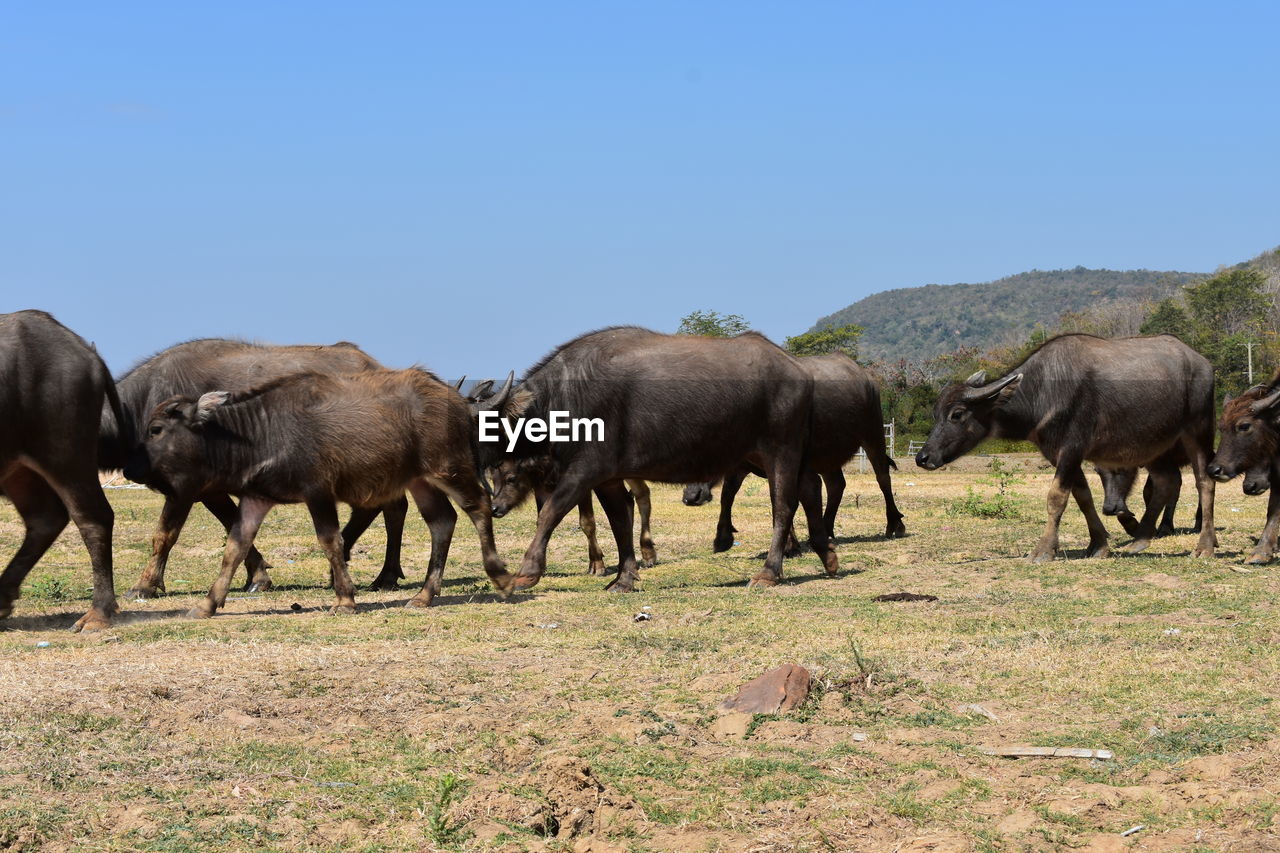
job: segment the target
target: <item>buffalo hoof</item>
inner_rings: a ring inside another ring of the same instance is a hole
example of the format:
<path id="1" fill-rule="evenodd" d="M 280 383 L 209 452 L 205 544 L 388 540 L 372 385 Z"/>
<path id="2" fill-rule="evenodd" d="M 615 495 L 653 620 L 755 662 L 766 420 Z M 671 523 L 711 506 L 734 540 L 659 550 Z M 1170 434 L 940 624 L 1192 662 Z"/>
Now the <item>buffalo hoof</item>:
<path id="1" fill-rule="evenodd" d="M 123 597 L 126 601 L 141 601 L 158 598 L 166 589 L 162 586 L 153 587 L 141 586 L 135 586 L 126 592 Z"/>
<path id="2" fill-rule="evenodd" d="M 1263 565 L 1271 562 L 1273 558 L 1273 553 L 1269 551 L 1256 551 L 1245 560 L 1245 564 L 1250 565 Z"/>
<path id="3" fill-rule="evenodd" d="M 204 610 L 204 608 L 197 606 L 189 610 L 186 615 L 189 619 L 207 619 L 212 618 L 213 612 Z"/>
<path id="4" fill-rule="evenodd" d="M 1198 547 L 1193 550 L 1192 556 L 1196 558 L 1213 558 L 1215 551 L 1214 547 L 1210 546 L 1208 547 Z"/>
<path id="5" fill-rule="evenodd" d="M 406 602 L 404 606 L 407 609 L 425 609 L 429 607 L 432 601 L 432 596 L 427 596 L 415 595 Z"/>
<path id="6" fill-rule="evenodd" d="M 1151 545 L 1151 538 L 1140 538 L 1133 541 L 1124 549 L 1126 554 L 1138 554 L 1145 550 Z"/>
<path id="7" fill-rule="evenodd" d="M 249 593 L 259 593 L 269 591 L 273 588 L 273 582 L 268 578 L 259 581 L 255 581 L 248 585 L 245 591 Z"/>
<path id="8" fill-rule="evenodd" d="M 587 572 L 588 575 L 595 576 L 604 576 L 607 574 L 607 570 L 602 559 L 600 560 L 592 560 L 589 565 Z"/>
<path id="9" fill-rule="evenodd" d="M 337 604 L 330 608 L 329 613 L 332 615 L 354 615 L 356 612 L 356 608 L 354 604 Z"/>
<path id="10" fill-rule="evenodd" d="M 73 633 L 98 631 L 108 629 L 111 625 L 110 618 L 100 611 L 94 610 L 90 610 L 75 623 L 70 630 Z"/>
<path id="11" fill-rule="evenodd" d="M 1100 559 L 1111 557 L 1111 550 L 1107 542 L 1096 545 L 1090 545 L 1086 551 L 1085 558 Z"/>
<path id="12" fill-rule="evenodd" d="M 641 558 L 640 563 L 641 567 L 649 568 L 653 567 L 657 564 L 658 560 L 655 549 L 642 547 L 641 552 Z"/>
<path id="13" fill-rule="evenodd" d="M 825 571 L 828 577 L 836 577 L 839 573 L 839 562 L 835 553 L 831 553 L 824 562 Z"/>
<path id="14" fill-rule="evenodd" d="M 790 559 L 799 557 L 802 554 L 803 550 L 798 544 L 793 544 L 786 547 L 783 552 L 783 556 Z"/>
<path id="15" fill-rule="evenodd" d="M 615 579 L 605 587 L 605 591 L 617 593 L 627 593 L 634 592 L 634 583 L 630 580 L 619 577 Z"/>
<path id="16" fill-rule="evenodd" d="M 530 588 L 536 585 L 541 580 L 539 575 L 522 575 L 515 575 L 510 587 L 511 592 Z"/>
<path id="17" fill-rule="evenodd" d="M 888 526 L 885 534 L 886 538 L 902 538 L 906 536 L 906 528 L 904 523 L 899 520 L 896 524 Z"/>
<path id="18" fill-rule="evenodd" d="M 747 583 L 747 588 L 768 588 L 778 586 L 779 580 L 773 576 L 765 574 L 758 574 Z"/>
<path id="19" fill-rule="evenodd" d="M 1035 551 L 1029 558 L 1029 562 L 1036 565 L 1050 562 L 1055 559 L 1056 553 L 1056 549 L 1052 551 Z"/>
<path id="20" fill-rule="evenodd" d="M 384 571 L 377 576 L 368 588 L 371 591 L 394 591 L 399 589 L 398 577 L 391 573 Z"/>
<path id="21" fill-rule="evenodd" d="M 713 553 L 719 553 L 726 552 L 732 548 L 734 544 L 734 541 L 732 537 L 725 538 L 717 537 L 713 542 Z"/>
<path id="22" fill-rule="evenodd" d="M 0 605 L 0 619 L 8 618 L 13 613 L 13 607 L 11 603 Z"/>

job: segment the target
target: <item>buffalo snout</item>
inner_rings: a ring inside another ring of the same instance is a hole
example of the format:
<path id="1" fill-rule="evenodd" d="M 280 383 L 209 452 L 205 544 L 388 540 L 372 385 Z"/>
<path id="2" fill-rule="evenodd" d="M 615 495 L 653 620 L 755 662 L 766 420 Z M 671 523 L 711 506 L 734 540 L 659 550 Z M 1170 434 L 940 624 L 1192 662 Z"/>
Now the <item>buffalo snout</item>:
<path id="1" fill-rule="evenodd" d="M 711 487 L 705 483 L 698 483 L 696 484 L 687 484 L 683 492 L 682 500 L 685 505 L 690 506 L 699 506 L 709 503 L 712 499 Z"/>
<path id="2" fill-rule="evenodd" d="M 935 470 L 941 466 L 940 461 L 936 460 L 934 456 L 931 452 L 922 449 L 916 456 L 915 459 L 917 466 L 926 470 Z"/>
<path id="3" fill-rule="evenodd" d="M 1220 482 L 1224 482 L 1228 481 L 1234 477 L 1235 473 L 1228 470 L 1225 466 L 1218 462 L 1212 462 L 1207 467 L 1207 473 L 1214 479 Z"/>

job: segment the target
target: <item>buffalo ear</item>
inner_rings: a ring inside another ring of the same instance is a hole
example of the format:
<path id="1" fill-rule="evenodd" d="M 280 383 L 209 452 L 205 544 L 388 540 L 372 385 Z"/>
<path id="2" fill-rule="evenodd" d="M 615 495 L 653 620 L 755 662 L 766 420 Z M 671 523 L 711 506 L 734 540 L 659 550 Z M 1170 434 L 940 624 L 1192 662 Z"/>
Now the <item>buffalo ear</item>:
<path id="1" fill-rule="evenodd" d="M 502 412 L 511 394 L 514 383 L 514 371 L 510 371 L 501 389 L 495 394 L 483 399 L 477 399 L 474 389 L 471 398 L 476 401 L 469 404 L 474 417 L 483 411 L 492 410 Z"/>
<path id="2" fill-rule="evenodd" d="M 970 387 L 976 388 L 980 387 L 986 383 L 986 370 L 979 370 L 968 377 L 964 382 L 964 384 Z"/>
<path id="3" fill-rule="evenodd" d="M 226 391 L 212 391 L 204 394 L 197 400 L 192 417 L 192 425 L 201 425 L 207 422 L 217 408 L 227 403 L 230 397 L 230 393 Z"/>
<path id="4" fill-rule="evenodd" d="M 502 411 L 503 416 L 517 418 L 522 416 L 534 399 L 534 393 L 526 388 L 521 388 L 510 396 L 509 401 L 503 406 Z"/>
<path id="5" fill-rule="evenodd" d="M 485 399 L 493 394 L 493 387 L 495 383 L 493 379 L 487 379 L 479 382 L 472 388 L 468 396 L 471 400 L 481 400 Z"/>

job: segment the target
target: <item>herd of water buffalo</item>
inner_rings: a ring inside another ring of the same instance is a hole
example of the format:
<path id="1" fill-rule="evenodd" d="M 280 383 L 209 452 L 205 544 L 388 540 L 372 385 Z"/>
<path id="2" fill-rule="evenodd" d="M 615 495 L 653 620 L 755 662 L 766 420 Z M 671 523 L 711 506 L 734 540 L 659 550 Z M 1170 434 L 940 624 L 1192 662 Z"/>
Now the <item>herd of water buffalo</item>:
<path id="1" fill-rule="evenodd" d="M 372 589 L 395 588 L 401 578 L 401 540 L 410 494 L 428 526 L 432 543 L 426 580 L 409 605 L 425 607 L 439 593 L 459 506 L 478 531 L 485 571 L 501 595 L 537 584 L 545 569 L 548 540 L 562 517 L 578 507 L 593 575 L 605 573 L 590 500 L 593 493 L 605 510 L 619 550 L 618 573 L 609 588 L 628 592 L 656 557 L 649 529 L 649 480 L 686 484 L 685 503 L 706 502 L 713 483 L 723 481 L 714 550 L 733 545 L 732 504 L 740 484 L 752 472 L 769 480 L 773 532 L 763 567 L 748 585 L 769 587 L 780 581 L 783 557 L 798 553 L 791 521 L 803 507 L 811 546 L 831 576 L 838 572 L 833 525 L 845 484 L 842 466 L 864 449 L 885 499 L 886 537 L 906 534 L 893 497 L 878 388 L 868 373 L 843 354 L 796 358 L 753 331 L 730 339 L 668 335 L 628 326 L 592 332 L 561 345 L 516 381 L 448 385 L 424 369 L 388 370 L 353 344 L 275 347 L 219 338 L 182 343 L 148 358 L 115 382 L 94 348 L 43 311 L 0 314 L 0 492 L 12 501 L 26 526 L 24 540 L 0 578 L 0 619 L 10 614 L 24 578 L 69 522 L 74 520 L 92 559 L 94 599 L 75 630 L 104 628 L 118 610 L 112 570 L 113 512 L 100 486 L 99 471 L 117 470 L 165 496 L 150 560 L 128 597 L 144 598 L 163 593 L 166 560 L 194 503 L 202 502 L 229 531 L 219 576 L 191 616 L 211 617 L 224 603 L 237 567 L 245 563 L 250 587 L 269 588 L 268 566 L 252 543 L 265 515 L 278 503 L 306 503 L 329 564 L 338 613 L 355 611 L 354 587 L 346 565 L 353 544 L 381 512 L 388 532 L 385 560 Z M 1225 402 L 1216 454 L 1214 374 L 1208 361 L 1172 335 L 1110 340 L 1066 334 L 1050 340 L 995 382 L 980 373 L 944 389 L 935 408 L 936 423 L 915 462 L 929 471 L 947 464 L 992 436 L 1031 441 L 1055 467 L 1045 532 L 1030 556 L 1037 563 L 1055 557 L 1061 513 L 1073 496 L 1088 522 L 1090 557 L 1108 554 L 1108 539 L 1084 474 L 1084 462 L 1094 463 L 1107 490 L 1103 513 L 1118 516 L 1138 551 L 1171 528 L 1184 465 L 1191 467 L 1199 493 L 1196 557 L 1214 554 L 1214 484 L 1244 473 L 1246 494 L 1267 491 L 1280 463 L 1280 376 Z M 546 420 L 554 411 L 603 422 L 603 440 L 546 442 L 530 431 L 509 443 L 480 441 L 479 418 Z M 532 494 L 538 503 L 536 532 L 515 573 L 508 571 L 494 544 L 492 522 Z M 1280 530 L 1280 488 L 1269 497 L 1267 523 L 1250 562 L 1271 560 Z M 1140 469 L 1148 471 L 1140 520 L 1125 505 Z M 642 519 L 640 562 L 633 544 L 633 509 L 638 503 Z M 339 530 L 337 503 L 352 507 L 348 524 Z"/>

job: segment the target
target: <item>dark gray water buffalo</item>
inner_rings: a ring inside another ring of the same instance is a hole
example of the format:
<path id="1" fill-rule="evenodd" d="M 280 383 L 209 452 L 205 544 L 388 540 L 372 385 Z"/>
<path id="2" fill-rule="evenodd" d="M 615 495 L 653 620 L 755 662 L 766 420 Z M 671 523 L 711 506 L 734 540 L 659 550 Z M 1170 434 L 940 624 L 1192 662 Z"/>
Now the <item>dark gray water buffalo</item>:
<path id="1" fill-rule="evenodd" d="M 380 364 L 353 344 L 274 346 L 224 339 L 202 339 L 175 345 L 147 359 L 124 375 L 116 386 L 124 411 L 124 425 L 118 428 L 113 419 L 104 414 L 101 433 L 103 452 L 98 464 L 105 470 L 122 468 L 131 450 L 143 441 L 142 429 L 159 403 L 176 395 L 197 397 L 210 390 L 251 388 L 281 377 L 298 372 L 345 373 L 381 368 Z M 236 516 L 236 505 L 226 493 L 209 492 L 195 496 L 167 496 L 153 537 L 151 557 L 140 578 L 125 596 L 133 598 L 150 598 L 165 590 L 164 577 L 167 561 L 195 500 L 202 502 L 229 531 Z M 408 504 L 402 495 L 383 508 L 356 508 L 343 532 L 344 553 L 349 558 L 351 548 L 381 510 L 386 515 L 387 547 L 383 566 L 371 589 L 394 589 L 403 574 L 400 565 L 401 538 Z M 246 563 L 248 574 L 247 587 L 254 591 L 272 587 L 266 562 L 256 548 L 251 548 Z"/>
<path id="2" fill-rule="evenodd" d="M 477 470 L 470 411 L 460 394 L 422 369 L 380 370 L 344 375 L 292 374 L 245 392 L 215 391 L 196 398 L 177 396 L 159 405 L 148 422 L 146 439 L 126 464 L 126 477 L 150 483 L 167 495 L 228 494 L 242 498 L 224 550 L 221 571 L 206 600 L 190 614 L 207 618 L 223 605 L 234 572 L 246 556 L 265 514 L 277 503 L 306 503 L 330 565 L 339 612 L 354 612 L 354 593 L 338 528 L 337 501 L 366 509 L 384 506 L 409 490 L 431 532 L 432 548 L 426 582 L 409 604 L 426 607 L 438 592 L 457 516 L 448 499 L 456 501 L 478 529 L 485 569 L 501 590 L 512 584 L 493 542 L 490 501 Z"/>
<path id="3" fill-rule="evenodd" d="M 632 539 L 632 501 L 623 481 L 628 478 L 677 483 L 718 479 L 746 461 L 767 472 L 773 507 L 773 537 L 764 567 L 750 582 L 755 586 L 774 586 L 781 577 L 783 544 L 799 499 L 804 500 L 813 546 L 832 575 L 839 565 L 821 519 L 820 486 L 816 476 L 802 484 L 803 460 L 809 440 L 814 380 L 797 360 L 756 332 L 725 339 L 665 335 L 634 327 L 618 327 L 587 334 L 558 348 L 529 371 L 517 392 L 509 381 L 502 391 L 480 404 L 480 447 L 486 466 L 533 457 L 549 457 L 553 487 L 539 511 L 536 532 L 513 583 L 517 589 L 535 585 L 546 568 L 546 550 L 552 531 L 567 512 L 595 492 L 605 510 L 619 548 L 619 574 L 608 588 L 629 592 L 639 577 Z M 548 423 L 557 413 L 599 426 L 599 441 L 586 434 L 577 440 L 545 443 L 546 431 L 529 432 L 536 423 Z M 486 440 L 487 416 L 521 430 L 511 443 L 503 433 L 496 442 Z"/>
<path id="4" fill-rule="evenodd" d="M 1052 559 L 1057 551 L 1060 518 L 1072 494 L 1084 514 L 1090 531 L 1089 556 L 1108 555 L 1107 534 L 1097 513 L 1081 465 L 1086 460 L 1110 469 L 1146 467 L 1177 446 L 1191 462 L 1199 493 L 1204 524 L 1194 554 L 1211 557 L 1216 544 L 1213 519 L 1214 485 L 1206 470 L 1213 455 L 1213 371 L 1207 360 L 1173 336 L 1162 336 L 1108 340 L 1074 333 L 1049 340 L 1003 377 L 989 384 L 981 372 L 944 390 L 935 406 L 935 425 L 915 462 L 930 471 L 968 452 L 988 436 L 1032 441 L 1056 468 L 1048 499 L 1048 521 L 1043 537 L 1031 555 L 1033 563 Z M 1165 504 L 1157 499 L 1146 508 L 1130 551 L 1141 550 L 1155 533 L 1155 519 Z"/>
<path id="5" fill-rule="evenodd" d="M 1280 473 L 1280 372 L 1268 384 L 1254 386 L 1235 398 L 1227 400 L 1219 423 L 1220 443 L 1215 457 L 1208 470 L 1213 479 L 1224 482 L 1244 473 L 1243 489 L 1246 494 L 1257 495 L 1270 489 L 1267 511 L 1267 520 L 1256 547 L 1246 562 L 1253 564 L 1268 563 L 1274 558 L 1280 528 L 1280 490 L 1273 488 Z"/>
<path id="6" fill-rule="evenodd" d="M 1156 532 L 1157 536 L 1173 535 L 1175 531 L 1174 518 L 1182 484 L 1181 468 L 1189 463 L 1180 445 L 1175 447 L 1146 467 L 1147 477 L 1142 494 L 1145 507 L 1154 505 L 1163 510 Z M 1140 522 L 1128 508 L 1127 501 L 1137 480 L 1139 468 L 1110 469 L 1094 466 L 1104 486 L 1103 515 L 1115 516 L 1128 534 L 1137 537 Z M 1201 514 L 1198 507 L 1192 530 L 1197 533 L 1201 528 Z"/>
<path id="7" fill-rule="evenodd" d="M 95 630 L 107 627 L 118 608 L 114 591 L 111 550 L 114 515 L 100 485 L 97 468 L 99 415 L 106 400 L 112 418 L 120 418 L 120 407 L 109 372 L 94 349 L 48 314 L 37 310 L 0 315 L 0 457 L 0 493 L 12 500 L 26 528 L 21 546 L 0 576 L 0 618 L 9 617 L 25 577 L 72 519 L 90 554 L 93 576 L 92 607 L 75 623 L 74 630 Z"/>
<path id="8" fill-rule="evenodd" d="M 834 537 L 834 524 L 846 483 L 842 468 L 861 448 L 865 450 L 885 501 L 887 538 L 905 536 L 905 524 L 893 496 L 890 469 L 897 467 L 886 450 L 879 388 L 869 374 L 845 354 L 836 353 L 799 359 L 800 363 L 814 378 L 814 407 L 812 441 L 808 456 L 808 467 L 820 475 L 827 489 L 827 501 L 823 519 L 828 535 Z M 745 465 L 725 476 L 721 491 L 721 509 L 713 548 L 717 552 L 727 551 L 733 544 L 732 507 L 738 490 L 748 473 L 760 473 Z M 710 499 L 711 484 L 692 484 L 685 488 L 684 501 L 687 505 L 697 505 Z"/>

